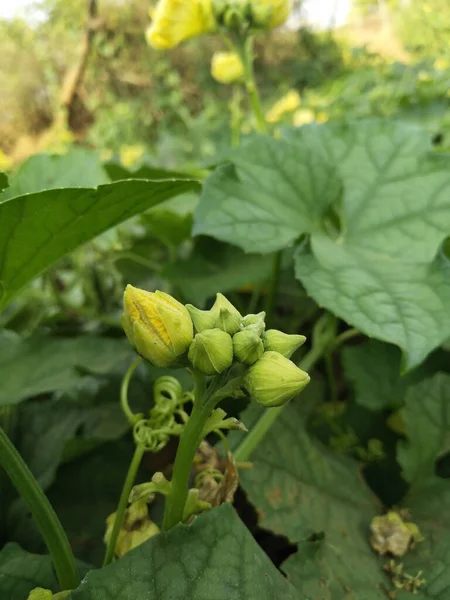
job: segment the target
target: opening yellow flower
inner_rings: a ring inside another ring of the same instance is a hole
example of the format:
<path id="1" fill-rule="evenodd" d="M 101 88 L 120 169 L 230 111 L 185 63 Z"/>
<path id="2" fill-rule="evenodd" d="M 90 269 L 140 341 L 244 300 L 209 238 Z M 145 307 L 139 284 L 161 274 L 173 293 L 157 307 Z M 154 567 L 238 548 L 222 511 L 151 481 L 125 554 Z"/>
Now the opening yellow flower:
<path id="1" fill-rule="evenodd" d="M 212 0 L 160 0 L 153 13 L 153 19 L 152 23 L 146 32 L 146 39 L 149 45 L 158 49 L 165 49 L 172 48 L 184 41 L 195 36 L 210 32 L 215 29 L 215 21 L 212 8 Z"/>
<path id="2" fill-rule="evenodd" d="M 193 339 L 193 326 L 191 318 L 187 309 L 170 295 L 160 291 L 150 292 L 128 285 L 124 294 L 124 313 L 122 317 L 122 324 L 129 341 L 141 356 L 157 367 L 166 367 L 171 365 L 182 355 L 186 353 Z"/>
<path id="3" fill-rule="evenodd" d="M 270 123 L 276 123 L 281 120 L 283 116 L 287 113 L 292 112 L 298 108 L 301 103 L 301 99 L 299 93 L 295 90 L 291 90 L 284 96 L 274 104 L 268 112 L 266 116 L 266 120 Z"/>
<path id="4" fill-rule="evenodd" d="M 214 78 L 221 83 L 228 84 L 241 80 L 244 74 L 244 68 L 240 57 L 235 52 L 217 52 L 212 56 L 211 73 Z"/>

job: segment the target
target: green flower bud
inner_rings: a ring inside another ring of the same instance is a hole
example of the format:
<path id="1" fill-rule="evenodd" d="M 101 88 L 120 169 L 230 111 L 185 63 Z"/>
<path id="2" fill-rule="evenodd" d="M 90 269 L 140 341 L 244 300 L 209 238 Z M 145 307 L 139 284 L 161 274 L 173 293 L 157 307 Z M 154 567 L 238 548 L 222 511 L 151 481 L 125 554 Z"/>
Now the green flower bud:
<path id="1" fill-rule="evenodd" d="M 235 358 L 239 361 L 248 365 L 251 365 L 257 361 L 264 353 L 264 345 L 259 335 L 251 329 L 245 329 L 233 335 L 233 350 Z"/>
<path id="2" fill-rule="evenodd" d="M 241 325 L 241 328 L 245 329 L 249 329 L 255 331 L 259 337 L 262 335 L 265 329 L 265 320 L 266 313 L 263 311 L 257 314 L 249 314 L 243 317 Z"/>
<path id="3" fill-rule="evenodd" d="M 187 309 L 170 295 L 160 291 L 150 292 L 128 285 L 124 294 L 124 313 L 122 317 L 122 325 L 130 342 L 140 355 L 157 367 L 166 367 L 171 365 L 181 356 L 186 353 L 193 339 L 193 326 L 191 318 Z"/>
<path id="4" fill-rule="evenodd" d="M 252 365 L 245 376 L 244 385 L 248 392 L 255 401 L 267 407 L 273 407 L 283 405 L 293 398 L 304 389 L 311 379 L 308 374 L 300 369 L 291 361 L 277 352 L 271 351 L 266 351 L 256 363 Z"/>
<path id="5" fill-rule="evenodd" d="M 213 329 L 216 325 L 217 317 L 213 314 L 212 310 L 207 311 L 203 310 L 197 308 L 191 304 L 186 304 L 186 307 L 192 319 L 196 332 L 201 332 L 207 329 Z"/>
<path id="6" fill-rule="evenodd" d="M 217 328 L 205 330 L 195 335 L 194 339 L 189 349 L 188 358 L 194 367 L 203 373 L 209 375 L 215 375 L 221 373 L 231 366 L 233 359 L 233 347 L 231 335 Z"/>
<path id="7" fill-rule="evenodd" d="M 278 352 L 287 358 L 290 358 L 295 351 L 306 341 L 306 337 L 302 335 L 290 335 L 278 330 L 272 329 L 264 332 L 263 338 L 265 350 Z"/>
<path id="8" fill-rule="evenodd" d="M 216 300 L 210 312 L 216 317 L 216 322 L 215 327 L 218 328 L 232 336 L 239 331 L 242 317 L 238 310 L 227 300 L 228 299 L 219 292 L 216 296 Z"/>

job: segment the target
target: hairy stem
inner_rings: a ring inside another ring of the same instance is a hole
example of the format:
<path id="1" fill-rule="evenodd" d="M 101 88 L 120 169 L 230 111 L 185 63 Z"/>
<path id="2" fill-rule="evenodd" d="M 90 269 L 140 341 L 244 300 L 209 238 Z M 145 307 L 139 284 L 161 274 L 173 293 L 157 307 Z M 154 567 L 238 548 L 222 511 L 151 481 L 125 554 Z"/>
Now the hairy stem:
<path id="1" fill-rule="evenodd" d="M 79 586 L 80 580 L 72 550 L 64 530 L 53 508 L 36 480 L 26 464 L 2 428 L 0 426 L 0 464 L 5 470 L 31 512 L 44 540 L 52 559 L 61 590 L 71 590 Z"/>

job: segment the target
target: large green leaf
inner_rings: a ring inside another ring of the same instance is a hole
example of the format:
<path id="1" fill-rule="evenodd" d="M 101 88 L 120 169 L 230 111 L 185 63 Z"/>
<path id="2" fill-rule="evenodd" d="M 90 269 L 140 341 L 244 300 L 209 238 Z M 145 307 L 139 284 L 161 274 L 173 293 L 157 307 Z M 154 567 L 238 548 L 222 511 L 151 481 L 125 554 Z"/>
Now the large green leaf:
<path id="1" fill-rule="evenodd" d="M 194 231 L 235 243 L 247 251 L 268 252 L 282 248 L 296 240 L 302 234 L 311 234 L 311 244 L 302 244 L 296 255 L 296 274 L 308 292 L 318 303 L 369 335 L 397 345 L 403 350 L 405 368 L 412 368 L 450 335 L 450 270 L 446 258 L 436 258 L 440 247 L 450 231 L 450 171 L 448 158 L 433 156 L 428 134 L 420 128 L 400 123 L 371 121 L 349 124 L 311 126 L 285 132 L 285 139 L 271 140 L 263 136 L 254 138 L 233 156 L 231 165 L 218 169 L 206 182 L 202 198 L 196 213 Z"/>
<path id="2" fill-rule="evenodd" d="M 92 151 L 80 149 L 75 149 L 63 155 L 37 154 L 32 156 L 22 163 L 17 171 L 10 179 L 10 186 L 0 197 L 0 202 L 16 196 L 51 189 L 69 187 L 95 187 L 101 184 L 108 183 L 109 179 L 99 160 L 97 153 Z"/>
<path id="3" fill-rule="evenodd" d="M 36 587 L 41 587 L 57 591 L 57 585 L 53 570 L 52 562 L 49 556 L 43 556 L 29 553 L 24 550 L 17 544 L 11 543 L 5 546 L 0 552 L 0 597 L 4 600 L 26 600 L 30 591 Z"/>
<path id="4" fill-rule="evenodd" d="M 298 594 L 264 554 L 234 511 L 228 504 L 199 516 L 190 526 L 180 525 L 169 532 L 160 534 L 129 553 L 115 563 L 101 570 L 90 572 L 76 591 L 69 595 L 70 600 L 135 600 L 139 599 L 156 600 L 299 600 Z"/>
<path id="5" fill-rule="evenodd" d="M 161 181 L 129 180 L 100 186 L 96 189 L 72 188 L 50 190 L 16 197 L 0 204 L 0 309 L 27 283 L 42 272 L 54 262 L 83 243 L 123 221 L 173 196 L 198 189 L 198 182 L 191 180 L 167 180 Z"/>
<path id="6" fill-rule="evenodd" d="M 450 332 L 450 271 L 445 258 L 437 258 L 434 263 L 402 263 L 388 256 L 362 249 L 348 248 L 322 234 L 312 234 L 311 250 L 299 249 L 296 256 L 296 275 L 304 284 L 308 293 L 320 304 L 369 335 L 398 345 L 404 352 L 404 369 L 410 369 L 421 363 L 427 355 L 447 338 Z"/>
<path id="7" fill-rule="evenodd" d="M 233 153 L 232 164 L 220 167 L 206 180 L 203 193 L 195 214 L 194 235 L 205 234 L 237 245 L 249 252 L 269 253 L 283 248 L 290 244 L 303 233 L 307 233 L 321 227 L 325 212 L 331 204 L 339 199 L 341 186 L 334 167 L 328 160 L 326 150 L 320 146 L 320 139 L 311 138 L 309 147 L 297 145 L 285 140 L 275 140 L 268 136 L 256 136 Z"/>
<path id="8" fill-rule="evenodd" d="M 402 467 L 404 479 L 415 485 L 422 480 L 434 475 L 436 459 L 450 451 L 450 375 L 439 373 L 433 377 L 418 384 L 407 391 L 402 417 L 405 424 L 407 435 L 407 440 L 399 442 L 398 449 L 398 461 Z"/>
<path id="9" fill-rule="evenodd" d="M 52 391 L 66 389 L 79 379 L 81 372 L 99 374 L 106 373 L 121 361 L 129 357 L 132 351 L 129 345 L 123 340 L 84 336 L 76 338 L 49 338 L 37 336 L 24 340 L 12 332 L 4 331 L 0 333 L 0 378 L 2 382 L 0 389 L 0 405 L 17 404 L 25 398 Z"/>
<path id="10" fill-rule="evenodd" d="M 377 509 L 376 501 L 363 481 L 357 462 L 333 454 L 324 446 L 309 435 L 305 427 L 311 403 L 319 389 L 313 381 L 307 390 L 287 407 L 264 438 L 252 456 L 253 468 L 240 472 L 241 483 L 251 502 L 255 505 L 261 526 L 285 536 L 298 545 L 298 552 L 289 558 L 281 567 L 305 598 L 337 600 L 383 600 L 384 596 L 379 586 L 386 581 L 377 558 L 370 548 L 368 527 Z"/>

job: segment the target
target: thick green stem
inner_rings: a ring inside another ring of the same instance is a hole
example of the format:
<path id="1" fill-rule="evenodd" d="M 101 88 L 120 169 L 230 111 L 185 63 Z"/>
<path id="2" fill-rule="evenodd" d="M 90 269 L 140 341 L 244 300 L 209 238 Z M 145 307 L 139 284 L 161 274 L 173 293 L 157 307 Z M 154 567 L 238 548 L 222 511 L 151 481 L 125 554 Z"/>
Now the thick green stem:
<path id="1" fill-rule="evenodd" d="M 0 464 L 5 470 L 31 512 L 44 540 L 52 559 L 61 590 L 72 590 L 80 584 L 80 578 L 75 563 L 74 556 L 65 532 L 53 508 L 33 475 L 2 428 L 0 428 Z"/>
<path id="2" fill-rule="evenodd" d="M 247 461 L 252 453 L 262 440 L 272 426 L 279 417 L 287 405 L 274 408 L 267 408 L 258 421 L 244 438 L 242 443 L 238 446 L 237 450 L 233 453 L 236 462 L 242 462 Z M 314 348 L 304 357 L 299 366 L 306 371 L 310 370 L 315 363 L 321 358 L 325 350 L 323 347 Z"/>
<path id="3" fill-rule="evenodd" d="M 122 381 L 120 395 L 121 408 L 130 424 L 133 425 L 139 420 L 144 417 L 142 415 L 137 415 L 133 413 L 129 405 L 128 398 L 128 389 L 131 378 L 135 370 L 141 362 L 142 358 L 138 356 L 129 367 L 125 374 Z"/>
<path id="4" fill-rule="evenodd" d="M 205 401 L 206 388 L 204 375 L 193 370 L 195 381 L 195 397 L 193 410 L 181 436 L 174 465 L 171 483 L 171 493 L 166 499 L 166 504 L 162 530 L 167 531 L 182 521 L 189 488 L 189 482 L 192 465 L 198 448 L 202 439 L 202 434 L 205 425 L 218 399 L 214 396 Z"/>
<path id="5" fill-rule="evenodd" d="M 103 566 L 110 564 L 114 557 L 117 541 L 124 519 L 129 497 L 134 484 L 136 477 L 145 449 L 142 445 L 138 445 L 133 456 L 124 484 L 117 509 L 113 527 L 110 538 L 107 545 Z"/>
<path id="6" fill-rule="evenodd" d="M 269 292 L 266 300 L 266 304 L 265 308 L 266 312 L 266 321 L 270 327 L 271 323 L 272 324 L 275 308 L 280 276 L 281 267 L 282 251 L 278 251 L 274 256 L 272 268 L 272 276 L 270 282 Z"/>

